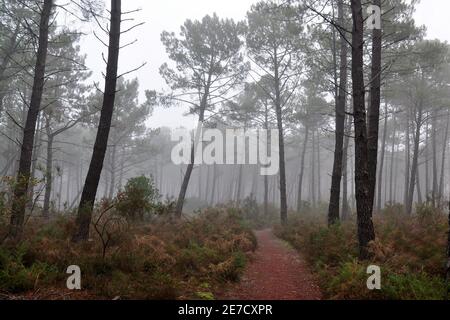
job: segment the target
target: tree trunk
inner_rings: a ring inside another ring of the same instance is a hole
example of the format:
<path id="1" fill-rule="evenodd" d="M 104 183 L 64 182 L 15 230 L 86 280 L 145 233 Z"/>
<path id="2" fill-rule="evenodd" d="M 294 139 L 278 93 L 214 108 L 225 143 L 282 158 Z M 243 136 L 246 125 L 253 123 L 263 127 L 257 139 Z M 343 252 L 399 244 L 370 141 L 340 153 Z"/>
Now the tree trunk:
<path id="1" fill-rule="evenodd" d="M 372 219 L 372 201 L 370 191 L 371 186 L 370 179 L 368 162 L 369 162 L 367 130 L 366 122 L 365 93 L 363 63 L 363 57 L 364 39 L 363 30 L 364 20 L 362 11 L 361 0 L 351 0 L 351 4 L 353 21 L 352 44 L 352 75 L 354 114 L 355 140 L 355 179 L 357 210 L 357 219 L 359 250 L 359 255 L 361 259 L 366 259 L 370 257 L 368 249 L 369 243 L 375 239 L 375 234 Z"/>
<path id="2" fill-rule="evenodd" d="M 336 107 L 336 121 L 335 144 L 335 149 L 332 176 L 330 200 L 328 215 L 328 220 L 329 226 L 339 221 L 340 197 L 340 192 L 341 182 L 343 175 L 344 140 L 345 132 L 345 123 L 347 80 L 348 73 L 347 70 L 347 60 L 348 46 L 346 40 L 343 35 L 341 35 L 340 42 L 340 75 L 338 93 Z M 343 0 L 338 0 L 338 16 L 339 24 L 343 26 L 344 20 L 344 15 Z"/>
<path id="3" fill-rule="evenodd" d="M 196 148 L 195 143 L 201 141 L 201 137 L 197 136 L 201 133 L 199 128 L 195 134 L 194 142 L 192 143 L 191 154 L 191 162 L 187 166 L 178 198 L 177 203 L 175 210 L 175 215 L 177 218 L 181 218 L 185 199 L 187 190 L 189 183 L 190 178 L 194 167 L 195 157 Z M 199 123 L 202 124 L 204 120 L 204 115 L 209 94 L 209 89 L 206 89 L 202 99 L 199 118 Z"/>
<path id="4" fill-rule="evenodd" d="M 370 186 L 369 187 L 369 196 L 370 202 L 373 208 L 375 194 L 377 170 L 378 150 L 379 126 L 381 95 L 380 93 L 381 89 L 381 76 L 382 68 L 381 64 L 382 52 L 382 30 L 374 27 L 372 34 L 372 58 L 370 92 L 370 103 L 368 113 L 368 135 L 367 139 L 368 145 L 368 165 Z M 373 0 L 372 4 L 381 8 L 381 0 Z"/>
<path id="5" fill-rule="evenodd" d="M 108 58 L 103 101 L 97 135 L 91 160 L 81 198 L 76 222 L 77 226 L 77 230 L 73 236 L 72 241 L 77 242 L 88 240 L 89 235 L 89 230 L 92 217 L 92 213 L 95 201 L 104 161 L 107 147 L 115 101 L 117 78 L 118 63 L 120 47 L 121 25 L 121 0 L 111 0 L 110 26 L 109 39 Z"/>
<path id="6" fill-rule="evenodd" d="M 40 21 L 38 47 L 36 58 L 36 63 L 34 73 L 34 77 L 32 93 L 26 122 L 24 130 L 22 145 L 16 184 L 14 191 L 9 233 L 9 237 L 13 239 L 19 239 L 22 233 L 25 214 L 25 210 L 27 201 L 27 192 L 29 187 L 31 166 L 33 149 L 37 120 L 40 110 L 45 79 L 45 75 L 47 55 L 50 18 L 53 6 L 53 0 L 44 0 L 41 13 Z"/>
<path id="7" fill-rule="evenodd" d="M 241 196 L 242 180 L 243 168 L 243 164 L 239 165 L 238 174 L 237 186 L 236 197 L 236 202 L 238 206 L 240 206 Z"/>
<path id="8" fill-rule="evenodd" d="M 320 134 L 318 130 L 317 135 L 317 201 L 320 206 L 321 200 L 322 202 L 321 187 L 321 162 L 320 143 Z"/>
<path id="9" fill-rule="evenodd" d="M 217 165 L 215 162 L 213 165 L 213 171 L 212 186 L 210 198 L 210 202 L 209 202 L 212 207 L 215 203 L 215 193 L 216 187 L 217 181 L 216 183 L 217 175 Z"/>
<path id="10" fill-rule="evenodd" d="M 41 117 L 38 116 L 37 123 L 37 129 L 35 137 L 33 152 L 32 160 L 31 171 L 30 175 L 31 179 L 34 179 L 36 175 L 36 169 L 39 155 L 40 151 L 41 136 L 42 122 Z M 33 201 L 34 189 L 34 184 L 29 185 L 29 201 L 28 205 L 31 206 Z"/>
<path id="11" fill-rule="evenodd" d="M 442 208 L 444 203 L 443 202 L 444 183 L 445 171 L 446 154 L 448 141 L 449 134 L 450 118 L 450 111 L 448 111 L 446 126 L 444 137 L 443 146 L 441 165 L 441 170 L 439 186 L 439 197 L 438 195 L 439 203 L 439 207 Z"/>
<path id="12" fill-rule="evenodd" d="M 109 199 L 113 199 L 114 197 L 115 189 L 116 181 L 115 183 L 116 165 L 116 145 L 113 145 L 112 148 L 110 166 L 111 170 L 110 171 L 110 180 L 109 193 L 108 197 Z"/>
<path id="13" fill-rule="evenodd" d="M 447 254 L 446 273 L 446 280 L 447 288 L 449 287 L 450 283 L 450 214 L 449 212 L 448 220 L 449 231 L 448 231 L 447 250 Z M 450 289 L 447 289 L 447 301 L 449 296 L 450 292 L 449 291 Z M 449 202 L 449 210 L 450 212 L 450 200 Z"/>
<path id="14" fill-rule="evenodd" d="M 301 157 L 300 170 L 298 187 L 297 204 L 297 212 L 300 213 L 302 209 L 302 192 L 303 182 L 305 163 L 307 146 L 309 135 L 309 129 L 306 125 L 305 130 L 305 134 L 302 151 Z"/>
<path id="15" fill-rule="evenodd" d="M 437 162 L 437 112 L 433 109 L 432 116 L 432 149 L 433 155 L 432 155 L 433 177 L 432 198 L 432 202 L 433 208 L 436 208 L 438 204 L 438 178 L 437 173 L 438 175 Z"/>
<path id="16" fill-rule="evenodd" d="M 274 54 L 275 60 L 275 104 L 276 112 L 277 124 L 279 135 L 279 174 L 280 182 L 279 180 L 280 188 L 280 218 L 283 225 L 287 225 L 287 209 L 288 211 L 287 204 L 286 181 L 285 158 L 284 132 L 283 123 L 282 113 L 281 96 L 280 87 L 281 87 L 279 75 L 279 67 L 277 59 L 277 54 L 276 49 Z"/>
<path id="17" fill-rule="evenodd" d="M 415 189 L 416 177 L 418 165 L 419 154 L 420 142 L 420 138 L 422 118 L 423 114 L 422 113 L 422 109 L 423 108 L 419 107 L 418 113 L 416 121 L 416 130 L 414 140 L 414 147 L 413 160 L 411 169 L 410 182 L 408 194 L 408 199 L 406 207 L 406 214 L 411 215 L 413 207 L 414 193 Z"/>
<path id="18" fill-rule="evenodd" d="M 396 118 L 394 113 L 393 118 L 393 129 L 392 138 L 391 153 L 390 174 L 390 181 L 389 185 L 390 189 L 389 194 L 389 201 L 392 206 L 393 204 L 393 189 L 396 189 L 393 185 L 394 170 L 395 160 L 395 152 L 396 132 Z"/>
<path id="19" fill-rule="evenodd" d="M 425 177 L 426 182 L 425 187 L 425 193 L 427 205 L 429 203 L 430 189 L 430 183 L 429 171 L 430 167 L 429 162 L 429 144 L 430 146 L 429 139 L 429 123 L 428 114 L 425 128 L 425 148 L 424 146 L 425 154 L 425 166 L 426 170 Z"/>
<path id="20" fill-rule="evenodd" d="M 411 162 L 410 153 L 411 153 L 410 146 L 410 110 L 407 110 L 406 129 L 406 139 L 405 144 L 406 142 L 405 155 L 405 175 L 404 196 L 404 201 L 405 207 L 407 206 L 409 194 L 410 172 L 410 160 Z"/>
<path id="21" fill-rule="evenodd" d="M 350 208 L 348 200 L 348 152 L 350 140 L 351 128 L 351 119 L 347 117 L 347 125 L 346 134 L 344 139 L 343 160 L 343 191 L 342 196 L 343 200 L 342 209 L 342 220 L 347 220 L 350 216 Z"/>
<path id="22" fill-rule="evenodd" d="M 315 158 L 316 146 L 316 142 L 315 144 L 316 139 L 315 135 L 315 131 L 312 131 L 312 149 L 310 161 L 311 161 L 311 171 L 310 169 L 311 177 L 311 186 L 310 186 L 312 202 L 312 207 L 316 209 L 316 184 L 315 186 L 316 179 L 315 174 L 316 176 L 316 169 L 315 171 L 316 162 Z"/>
<path id="23" fill-rule="evenodd" d="M 124 152 L 125 154 L 125 148 L 123 147 L 121 152 L 120 169 L 119 174 L 119 178 L 118 189 L 121 190 L 123 186 L 124 172 L 125 161 L 125 157 Z M 161 177 L 160 182 L 159 190 L 161 193 L 162 183 L 162 179 Z"/>
<path id="24" fill-rule="evenodd" d="M 64 203 L 64 210 L 67 210 L 71 199 L 70 200 L 71 192 L 70 194 L 71 190 L 71 167 L 70 165 L 68 166 L 67 175 L 66 193 L 66 199 Z"/>
<path id="25" fill-rule="evenodd" d="M 386 146 L 386 142 L 388 117 L 388 105 L 386 100 L 385 103 L 385 116 L 383 134 L 380 159 L 378 177 L 378 185 L 377 204 L 376 211 L 378 214 L 381 210 L 382 206 L 382 184 L 384 169 L 384 162 Z"/>
<path id="26" fill-rule="evenodd" d="M 60 180 L 58 196 L 58 212 L 61 212 L 61 204 L 62 196 L 63 180 L 63 174 L 64 170 L 63 169 L 61 165 Z"/>
<path id="27" fill-rule="evenodd" d="M 418 165 L 417 169 L 416 178 L 417 190 L 418 204 L 422 204 L 423 201 L 421 188 L 420 179 L 420 168 Z"/>
<path id="28" fill-rule="evenodd" d="M 46 184 L 45 189 L 43 209 L 43 215 L 45 218 L 49 218 L 50 208 L 50 204 L 52 188 L 53 180 L 53 142 L 54 138 L 50 131 L 50 124 L 48 120 L 46 122 L 47 139 L 47 143 L 46 170 L 45 177 Z"/>

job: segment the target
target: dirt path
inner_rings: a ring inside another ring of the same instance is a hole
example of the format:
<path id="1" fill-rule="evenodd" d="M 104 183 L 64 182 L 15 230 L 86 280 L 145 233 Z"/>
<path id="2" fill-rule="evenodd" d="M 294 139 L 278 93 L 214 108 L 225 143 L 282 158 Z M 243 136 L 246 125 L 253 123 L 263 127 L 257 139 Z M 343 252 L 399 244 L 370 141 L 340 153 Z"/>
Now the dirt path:
<path id="1" fill-rule="evenodd" d="M 224 299 L 249 300 L 317 300 L 321 299 L 320 291 L 314 280 L 314 279 L 305 262 L 296 251 L 275 237 L 270 229 L 255 232 L 258 242 L 258 248 L 255 254 L 254 260 L 249 264 L 244 274 L 240 283 L 236 285 L 220 298 Z"/>

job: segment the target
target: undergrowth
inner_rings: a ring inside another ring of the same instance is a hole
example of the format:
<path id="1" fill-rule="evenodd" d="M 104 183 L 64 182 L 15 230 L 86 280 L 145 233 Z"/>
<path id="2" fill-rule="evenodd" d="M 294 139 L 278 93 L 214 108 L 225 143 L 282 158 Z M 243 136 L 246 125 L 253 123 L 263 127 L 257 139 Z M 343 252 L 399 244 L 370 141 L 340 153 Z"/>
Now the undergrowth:
<path id="1" fill-rule="evenodd" d="M 216 290 L 228 282 L 237 281 L 246 264 L 248 253 L 256 249 L 256 241 L 249 228 L 245 226 L 241 216 L 229 209 L 210 209 L 189 220 L 180 221 L 164 216 L 143 225 L 132 224 L 127 228 L 118 229 L 111 241 L 107 252 L 103 255 L 101 236 L 92 231 L 90 241 L 76 246 L 69 241 L 74 229 L 73 219 L 61 218 L 44 226 L 30 220 L 23 241 L 20 245 L 0 247 L 0 293 L 10 295 L 21 295 L 25 298 L 39 292 L 43 294 L 48 290 L 57 291 L 66 294 L 67 266 L 78 265 L 82 273 L 82 298 L 111 299 L 118 297 L 122 299 L 213 299 Z M 72 298 L 76 298 L 75 292 Z"/>
<path id="2" fill-rule="evenodd" d="M 320 217 L 292 216 L 287 227 L 276 226 L 275 231 L 278 236 L 291 244 L 302 253 L 312 266 L 318 277 L 325 298 L 341 300 L 348 299 L 357 300 L 361 299 L 414 300 L 437 300 L 444 299 L 447 291 L 445 280 L 444 269 L 446 258 L 446 242 L 448 229 L 447 216 L 438 212 L 430 213 L 429 209 L 418 208 L 418 214 L 413 217 L 398 214 L 394 215 L 387 213 L 375 217 L 374 221 L 377 239 L 370 247 L 373 257 L 370 261 L 361 262 L 357 258 L 358 254 L 355 222 L 347 222 L 328 228 L 324 216 Z M 366 283 L 369 276 L 366 272 L 369 265 L 378 265 L 381 269 L 381 290 L 369 290 Z"/>

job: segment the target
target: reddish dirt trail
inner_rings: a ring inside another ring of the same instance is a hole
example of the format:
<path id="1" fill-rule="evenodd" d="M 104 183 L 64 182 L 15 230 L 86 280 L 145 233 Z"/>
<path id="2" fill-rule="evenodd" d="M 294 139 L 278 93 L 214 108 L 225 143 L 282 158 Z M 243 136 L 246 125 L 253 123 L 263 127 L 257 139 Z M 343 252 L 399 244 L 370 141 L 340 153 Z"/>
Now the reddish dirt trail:
<path id="1" fill-rule="evenodd" d="M 312 275 L 307 266 L 305 261 L 300 257 L 296 251 L 275 237 L 271 230 L 255 231 L 258 242 L 258 247 L 253 260 L 249 264 L 244 274 L 240 283 L 236 285 L 221 297 L 222 299 L 245 300 L 321 300 L 321 295 L 320 290 L 316 284 Z"/>

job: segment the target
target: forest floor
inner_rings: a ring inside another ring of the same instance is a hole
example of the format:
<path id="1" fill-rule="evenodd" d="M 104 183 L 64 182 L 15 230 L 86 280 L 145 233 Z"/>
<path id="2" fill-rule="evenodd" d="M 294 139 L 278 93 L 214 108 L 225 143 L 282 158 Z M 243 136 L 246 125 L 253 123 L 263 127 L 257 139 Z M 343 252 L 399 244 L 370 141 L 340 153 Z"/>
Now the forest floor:
<path id="1" fill-rule="evenodd" d="M 248 266 L 242 277 L 241 282 L 233 286 L 230 290 L 219 296 L 220 299 L 241 300 L 320 300 L 322 296 L 318 286 L 304 259 L 292 248 L 285 242 L 276 238 L 271 229 L 255 231 L 258 242 L 258 248 Z"/>

